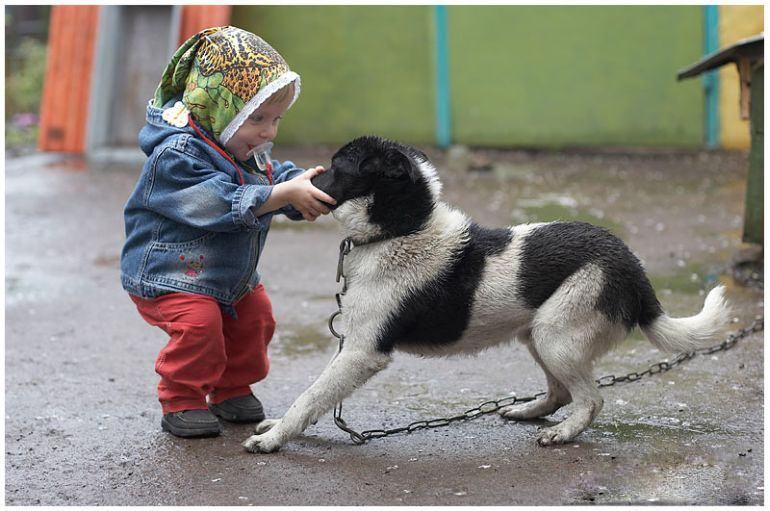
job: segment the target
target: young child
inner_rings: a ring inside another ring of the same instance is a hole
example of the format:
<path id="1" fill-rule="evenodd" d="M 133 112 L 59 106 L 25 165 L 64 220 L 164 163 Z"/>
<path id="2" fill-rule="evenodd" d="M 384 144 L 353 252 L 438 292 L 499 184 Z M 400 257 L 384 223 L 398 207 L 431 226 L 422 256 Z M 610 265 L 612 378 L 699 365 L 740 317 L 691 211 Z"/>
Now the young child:
<path id="1" fill-rule="evenodd" d="M 263 406 L 251 392 L 249 385 L 265 378 L 268 371 L 267 347 L 276 326 L 269 300 L 256 269 L 273 214 L 282 213 L 294 220 L 316 220 L 335 200 L 312 185 L 309 179 L 325 170 L 320 165 L 308 171 L 273 160 L 263 173 L 249 156 L 251 148 L 275 139 L 282 114 L 295 102 L 300 91 L 300 79 L 273 48 L 253 34 L 232 26 L 206 29 L 185 42 L 175 53 L 147 110 L 147 123 L 139 135 L 140 147 L 149 156 L 125 208 L 126 241 L 121 254 L 121 281 L 144 320 L 169 334 L 170 339 L 157 358 L 155 368 L 161 378 L 157 389 L 163 413 L 162 429 L 181 437 L 214 436 L 222 432 L 217 417 L 234 422 L 258 422 L 264 419 Z"/>

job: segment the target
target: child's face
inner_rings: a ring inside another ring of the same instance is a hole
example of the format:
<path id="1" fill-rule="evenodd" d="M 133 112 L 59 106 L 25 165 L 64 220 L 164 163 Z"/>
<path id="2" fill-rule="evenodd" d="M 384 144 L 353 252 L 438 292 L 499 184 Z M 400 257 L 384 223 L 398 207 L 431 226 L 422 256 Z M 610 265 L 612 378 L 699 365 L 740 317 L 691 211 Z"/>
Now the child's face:
<path id="1" fill-rule="evenodd" d="M 248 152 L 254 147 L 265 142 L 271 141 L 277 136 L 280 119 L 289 106 L 291 98 L 287 97 L 285 101 L 261 105 L 249 116 L 224 147 L 233 154 L 239 161 L 246 161 Z"/>

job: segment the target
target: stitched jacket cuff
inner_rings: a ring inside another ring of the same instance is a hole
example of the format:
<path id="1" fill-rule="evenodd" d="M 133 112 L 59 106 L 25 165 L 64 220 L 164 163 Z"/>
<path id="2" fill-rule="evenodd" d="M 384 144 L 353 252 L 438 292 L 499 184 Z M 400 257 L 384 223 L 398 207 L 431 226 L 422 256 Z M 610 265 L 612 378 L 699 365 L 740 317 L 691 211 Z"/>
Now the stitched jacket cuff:
<path id="1" fill-rule="evenodd" d="M 233 217 L 236 224 L 248 229 L 267 230 L 270 224 L 269 219 L 270 215 L 265 215 L 262 217 L 255 217 L 254 212 L 270 197 L 272 190 L 272 186 L 250 185 L 243 185 L 235 191 L 232 207 Z"/>

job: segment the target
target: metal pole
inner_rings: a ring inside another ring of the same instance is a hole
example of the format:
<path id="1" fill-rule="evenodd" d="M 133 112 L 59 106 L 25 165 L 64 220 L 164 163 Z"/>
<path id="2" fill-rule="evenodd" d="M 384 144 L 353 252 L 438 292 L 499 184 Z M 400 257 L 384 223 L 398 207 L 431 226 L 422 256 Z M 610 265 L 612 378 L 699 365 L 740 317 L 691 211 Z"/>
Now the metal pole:
<path id="1" fill-rule="evenodd" d="M 439 147 L 446 148 L 451 145 L 451 111 L 449 81 L 448 46 L 447 35 L 447 10 L 445 5 L 437 5 L 434 9 L 435 34 L 436 84 L 436 142 Z"/>
<path id="2" fill-rule="evenodd" d="M 715 70 L 705 73 L 703 78 L 705 97 L 705 141 L 708 149 L 715 149 L 719 147 L 720 143 L 719 90 L 719 71 Z M 706 5 L 704 9 L 704 54 L 708 55 L 718 50 L 719 44 L 719 5 Z"/>

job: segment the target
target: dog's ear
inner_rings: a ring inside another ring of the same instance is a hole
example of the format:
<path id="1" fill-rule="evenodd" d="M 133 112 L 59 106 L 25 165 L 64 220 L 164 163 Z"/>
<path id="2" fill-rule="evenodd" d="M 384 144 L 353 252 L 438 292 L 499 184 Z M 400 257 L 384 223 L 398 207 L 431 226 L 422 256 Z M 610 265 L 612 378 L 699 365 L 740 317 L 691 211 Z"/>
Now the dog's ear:
<path id="1" fill-rule="evenodd" d="M 420 177 L 420 172 L 416 164 L 410 156 L 398 149 L 388 149 L 386 152 L 374 155 L 367 158 L 361 163 L 360 168 L 363 172 L 368 173 L 378 174 L 391 179 L 397 179 L 407 175 L 411 181 L 416 183 Z"/>

